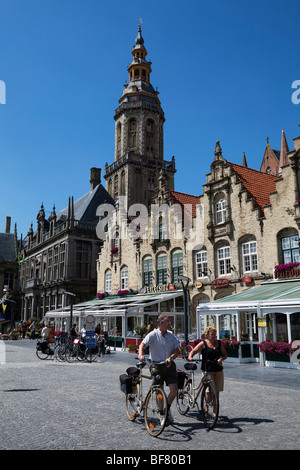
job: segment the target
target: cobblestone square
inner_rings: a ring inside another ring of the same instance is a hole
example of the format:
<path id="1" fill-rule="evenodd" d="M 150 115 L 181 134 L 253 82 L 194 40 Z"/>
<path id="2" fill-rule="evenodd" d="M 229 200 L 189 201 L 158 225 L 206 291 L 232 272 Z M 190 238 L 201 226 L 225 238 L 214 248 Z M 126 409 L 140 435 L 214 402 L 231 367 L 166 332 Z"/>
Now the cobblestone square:
<path id="1" fill-rule="evenodd" d="M 36 340 L 5 341 L 6 364 L 0 364 L 1 424 L 0 450 L 82 450 L 157 451 L 232 450 L 295 450 L 300 448 L 299 431 L 300 370 L 271 369 L 254 364 L 237 365 L 224 363 L 225 389 L 220 398 L 220 411 L 221 421 L 213 431 L 207 432 L 197 412 L 193 411 L 184 416 L 179 415 L 173 403 L 174 425 L 167 427 L 157 439 L 149 436 L 142 421 L 129 422 L 125 415 L 124 396 L 119 387 L 119 376 L 130 366 L 136 364 L 135 355 L 117 349 L 93 363 L 68 363 L 37 359 L 35 351 Z M 177 368 L 183 368 L 183 360 L 176 360 Z"/>

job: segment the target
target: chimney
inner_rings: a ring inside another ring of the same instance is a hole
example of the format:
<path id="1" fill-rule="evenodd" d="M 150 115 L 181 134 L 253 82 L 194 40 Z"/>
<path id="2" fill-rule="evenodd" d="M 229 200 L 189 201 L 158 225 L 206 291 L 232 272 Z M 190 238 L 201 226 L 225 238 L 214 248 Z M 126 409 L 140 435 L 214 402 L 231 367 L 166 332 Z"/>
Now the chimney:
<path id="1" fill-rule="evenodd" d="M 91 191 L 95 189 L 95 187 L 99 185 L 101 181 L 101 170 L 102 169 L 93 167 L 93 168 L 90 169 L 90 179 L 91 187 L 90 189 Z"/>
<path id="2" fill-rule="evenodd" d="M 6 219 L 5 229 L 5 233 L 8 234 L 10 233 L 11 223 L 11 217 L 7 216 Z"/>

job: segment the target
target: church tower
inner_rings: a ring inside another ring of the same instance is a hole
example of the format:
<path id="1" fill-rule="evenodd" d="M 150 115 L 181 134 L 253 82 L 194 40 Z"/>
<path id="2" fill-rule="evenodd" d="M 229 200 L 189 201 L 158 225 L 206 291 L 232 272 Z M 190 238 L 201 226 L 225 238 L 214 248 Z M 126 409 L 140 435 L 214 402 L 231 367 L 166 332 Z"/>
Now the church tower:
<path id="1" fill-rule="evenodd" d="M 115 122 L 115 151 L 114 162 L 110 167 L 107 163 L 105 169 L 106 189 L 117 203 L 119 196 L 126 196 L 127 209 L 135 203 L 149 205 L 158 186 L 158 178 L 163 172 L 165 188 L 170 190 L 174 189 L 175 160 L 165 162 L 163 152 L 163 129 L 165 118 L 158 95 L 158 91 L 154 89 L 150 82 L 151 68 L 152 63 L 146 59 L 147 51 L 145 47 L 140 24 L 139 23 L 138 32 L 132 51 L 133 58 L 127 69 L 129 74 L 129 84 L 125 83 L 123 92 L 114 116 Z"/>

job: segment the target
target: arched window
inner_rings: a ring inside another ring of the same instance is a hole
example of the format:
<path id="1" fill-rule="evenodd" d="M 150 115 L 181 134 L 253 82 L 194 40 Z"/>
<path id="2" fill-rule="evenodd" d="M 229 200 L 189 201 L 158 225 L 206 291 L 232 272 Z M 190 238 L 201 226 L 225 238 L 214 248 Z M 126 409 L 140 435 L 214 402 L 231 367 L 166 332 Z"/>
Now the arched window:
<path id="1" fill-rule="evenodd" d="M 220 199 L 215 205 L 215 213 L 216 219 L 215 217 L 216 223 L 216 224 L 220 224 L 225 222 L 226 220 L 226 202 L 224 199 Z"/>
<path id="2" fill-rule="evenodd" d="M 217 249 L 217 254 L 218 270 L 219 276 L 226 275 L 231 273 L 231 269 L 230 248 L 229 246 L 223 246 Z"/>
<path id="3" fill-rule="evenodd" d="M 112 291 L 112 275 L 111 271 L 107 271 L 105 274 L 105 292 L 109 292 L 108 293 Z"/>
<path id="4" fill-rule="evenodd" d="M 128 269 L 129 268 L 125 267 L 121 270 L 121 275 L 120 284 L 121 290 L 127 290 L 128 288 Z"/>
<path id="5" fill-rule="evenodd" d="M 257 242 L 255 240 L 243 243 L 242 242 L 242 247 L 243 267 L 243 271 L 244 273 L 256 271 L 258 270 L 257 246 Z"/>
<path id="6" fill-rule="evenodd" d="M 153 285 L 153 265 L 152 258 L 147 258 L 143 260 L 143 286 L 149 286 Z"/>
<path id="7" fill-rule="evenodd" d="M 162 255 L 157 258 L 157 285 L 167 284 L 167 257 L 166 255 Z"/>
<path id="8" fill-rule="evenodd" d="M 122 127 L 121 123 L 118 123 L 117 126 L 117 134 L 116 138 L 117 142 L 117 157 L 120 157 L 121 155 L 121 141 L 122 131 Z"/>
<path id="9" fill-rule="evenodd" d="M 154 125 L 155 127 L 153 120 L 149 119 L 148 119 L 146 123 L 146 155 L 149 157 L 153 157 L 154 147 Z"/>
<path id="10" fill-rule="evenodd" d="M 129 126 L 128 145 L 129 149 L 135 149 L 136 145 L 136 140 L 137 124 L 136 120 L 134 118 L 129 121 Z"/>
<path id="11" fill-rule="evenodd" d="M 196 264 L 196 274 L 197 278 L 201 278 L 207 276 L 208 269 L 207 266 L 207 251 L 205 250 L 201 250 L 195 254 L 196 258 L 195 260 Z"/>
<path id="12" fill-rule="evenodd" d="M 179 282 L 178 277 L 179 275 L 183 275 L 183 253 L 181 252 L 177 252 L 173 254 L 172 255 L 172 282 L 175 283 Z"/>

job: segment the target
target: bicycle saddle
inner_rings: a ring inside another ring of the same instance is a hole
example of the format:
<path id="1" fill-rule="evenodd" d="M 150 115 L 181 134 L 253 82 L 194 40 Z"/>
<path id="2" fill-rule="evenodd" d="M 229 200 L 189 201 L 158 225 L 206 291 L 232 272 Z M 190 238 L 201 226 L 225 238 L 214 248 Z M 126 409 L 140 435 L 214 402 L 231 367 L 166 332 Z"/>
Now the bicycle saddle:
<path id="1" fill-rule="evenodd" d="M 195 363 L 186 363 L 185 365 L 184 363 L 184 368 L 187 370 L 196 370 L 197 368 L 197 364 Z"/>

